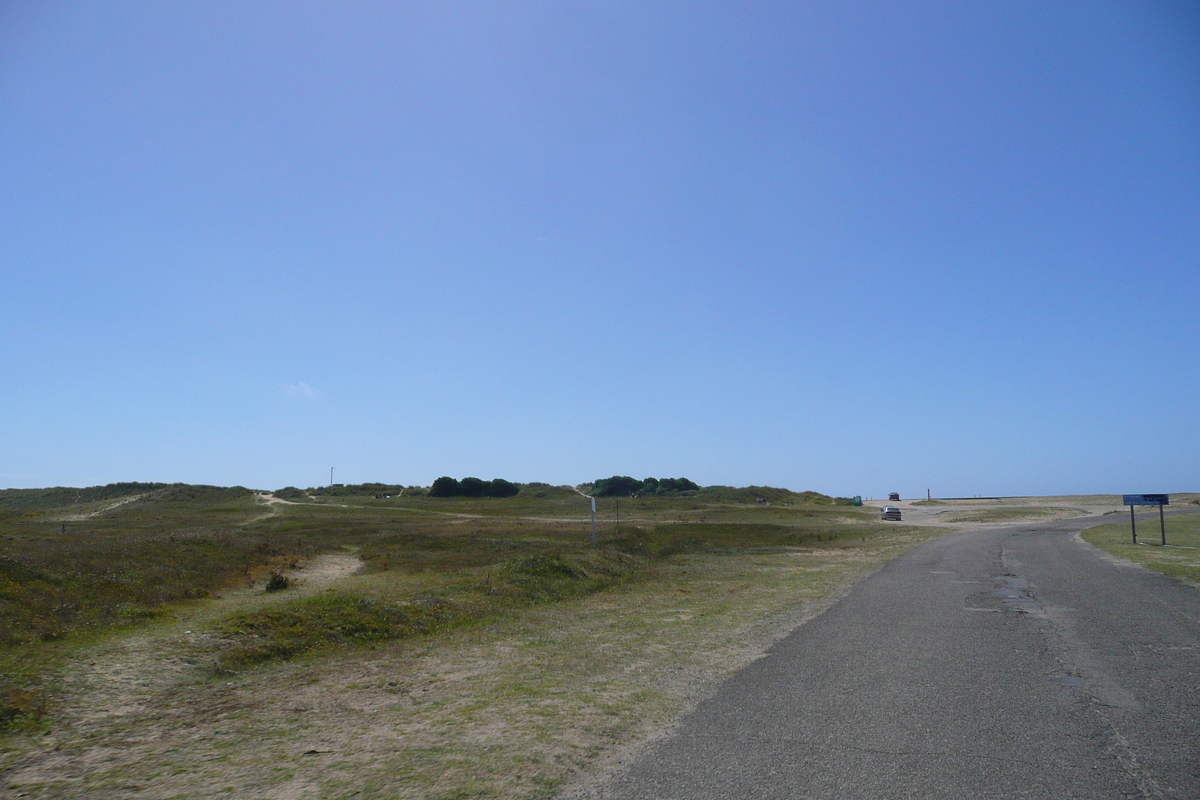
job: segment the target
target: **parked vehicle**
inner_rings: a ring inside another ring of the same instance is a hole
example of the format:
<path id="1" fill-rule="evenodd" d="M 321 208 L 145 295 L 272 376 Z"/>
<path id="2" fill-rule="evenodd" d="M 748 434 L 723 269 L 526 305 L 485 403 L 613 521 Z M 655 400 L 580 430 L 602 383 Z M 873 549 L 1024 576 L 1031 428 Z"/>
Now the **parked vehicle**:
<path id="1" fill-rule="evenodd" d="M 898 492 L 893 492 L 889 494 L 889 501 L 894 502 L 900 502 L 900 496 Z"/>
<path id="2" fill-rule="evenodd" d="M 899 508 L 892 506 L 886 506 L 881 509 L 881 520 L 890 520 L 901 521 L 901 512 Z"/>

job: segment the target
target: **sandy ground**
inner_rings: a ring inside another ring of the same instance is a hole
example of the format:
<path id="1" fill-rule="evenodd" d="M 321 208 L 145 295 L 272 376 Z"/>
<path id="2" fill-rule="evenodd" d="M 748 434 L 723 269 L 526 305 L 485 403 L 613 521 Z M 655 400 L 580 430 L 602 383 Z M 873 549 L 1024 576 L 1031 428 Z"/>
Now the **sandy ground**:
<path id="1" fill-rule="evenodd" d="M 894 501 L 871 500 L 864 503 L 865 507 L 879 508 L 890 506 L 901 508 L 903 524 L 952 528 L 973 527 L 995 527 L 1011 525 L 1024 521 L 1040 521 L 1107 514 L 1128 510 L 1119 504 L 1096 504 L 1092 498 L 1054 497 L 1025 498 L 946 500 L 937 500 L 938 505 L 920 505 L 922 498 Z M 963 516 L 974 513 L 985 516 L 989 511 L 998 517 L 990 521 L 963 520 Z M 1021 514 L 1019 509 L 1038 509 L 1035 512 Z"/>
<path id="2" fill-rule="evenodd" d="M 176 701 L 203 682 L 198 654 L 203 651 L 204 625 L 229 614 L 315 593 L 361 569 L 361 562 L 355 554 L 321 554 L 285 574 L 295 582 L 294 591 L 265 595 L 262 584 L 233 591 L 179 612 L 174 618 L 86 649 L 65 671 L 56 724 L 36 749 L 4 770 L 3 783 L 14 797 L 35 796 L 69 797 L 106 796 L 89 787 L 88 778 L 102 763 L 150 757 L 162 746 L 162 741 L 130 741 L 119 733 L 126 728 L 143 728 L 146 719 L 156 719 L 161 740 L 179 739 L 182 743 L 202 729 L 182 719 L 192 710 Z M 40 788 L 55 787 L 47 793 Z"/>

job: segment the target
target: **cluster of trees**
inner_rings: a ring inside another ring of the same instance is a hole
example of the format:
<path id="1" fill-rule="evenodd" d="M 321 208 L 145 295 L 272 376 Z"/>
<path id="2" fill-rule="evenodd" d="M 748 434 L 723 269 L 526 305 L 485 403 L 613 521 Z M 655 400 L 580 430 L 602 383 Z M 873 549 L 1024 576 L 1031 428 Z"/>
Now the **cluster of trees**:
<path id="1" fill-rule="evenodd" d="M 699 485 L 686 478 L 657 478 L 649 477 L 640 481 L 628 476 L 614 476 L 594 481 L 591 494 L 598 497 L 641 495 L 673 495 L 701 490 Z"/>
<path id="2" fill-rule="evenodd" d="M 489 481 L 485 481 L 475 477 L 466 477 L 460 481 L 444 475 L 434 481 L 429 491 L 429 495 L 433 497 L 509 497 L 517 495 L 520 490 L 518 485 L 509 481 L 499 478 Z"/>

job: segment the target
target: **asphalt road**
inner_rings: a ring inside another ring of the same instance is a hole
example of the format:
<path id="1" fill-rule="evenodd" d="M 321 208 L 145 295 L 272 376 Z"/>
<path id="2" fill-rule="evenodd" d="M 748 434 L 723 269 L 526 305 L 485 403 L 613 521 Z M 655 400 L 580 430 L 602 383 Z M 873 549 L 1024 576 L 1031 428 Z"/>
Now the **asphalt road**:
<path id="1" fill-rule="evenodd" d="M 847 798 L 1200 798 L 1200 591 L 1139 567 L 1116 562 L 1071 534 L 1108 518 L 1079 519 L 960 533 L 927 543 L 885 567 L 824 614 L 796 630 L 761 659 L 737 675 L 683 721 L 675 734 L 583 796 L 590 798 L 664 800 Z"/>

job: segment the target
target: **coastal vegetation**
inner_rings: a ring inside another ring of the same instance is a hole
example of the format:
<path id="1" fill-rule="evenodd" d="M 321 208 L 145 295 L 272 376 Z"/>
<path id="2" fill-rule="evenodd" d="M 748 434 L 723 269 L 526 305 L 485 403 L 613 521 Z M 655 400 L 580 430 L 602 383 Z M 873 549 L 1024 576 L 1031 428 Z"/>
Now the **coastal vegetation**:
<path id="1" fill-rule="evenodd" d="M 575 487 L 526 482 L 509 498 L 439 497 L 422 488 L 359 483 L 353 493 L 144 484 L 71 490 L 10 490 L 0 498 L 0 685 L 0 771 L 13 787 L 95 787 L 106 781 L 158 781 L 180 796 L 204 796 L 234 785 L 252 795 L 289 778 L 253 767 L 276 760 L 293 764 L 288 748 L 318 730 L 339 740 L 349 772 L 311 772 L 330 797 L 379 778 L 378 796 L 543 796 L 568 774 L 677 712 L 697 688 L 744 663 L 799 613 L 834 596 L 840 587 L 932 533 L 879 524 L 871 510 L 840 506 L 829 496 L 762 487 L 707 487 L 678 494 L 597 498 L 597 545 L 592 545 L 589 500 Z M 387 754 L 372 752 L 372 739 L 352 736 L 357 712 L 276 714 L 292 708 L 323 709 L 325 700 L 301 700 L 319 689 L 318 697 L 348 708 L 367 702 L 398 713 Z M 496 725 L 547 746 L 475 750 L 472 742 Z M 100 741 L 126 754 L 99 770 L 90 759 Z M 393 795 L 385 782 L 403 773 L 411 794 Z M 228 716 L 232 696 L 254 714 Z M 73 779 L 51 764 L 77 764 L 81 771 Z M 454 684 L 447 674 L 477 675 L 469 685 Z"/>

